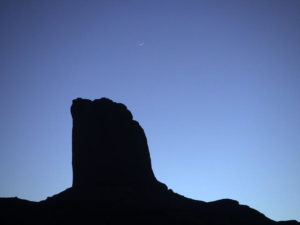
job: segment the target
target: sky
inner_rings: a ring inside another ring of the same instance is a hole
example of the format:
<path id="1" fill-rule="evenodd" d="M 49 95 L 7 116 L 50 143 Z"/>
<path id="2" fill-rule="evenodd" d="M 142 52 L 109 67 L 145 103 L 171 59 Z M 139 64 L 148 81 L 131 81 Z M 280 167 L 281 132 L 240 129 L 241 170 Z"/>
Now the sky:
<path id="1" fill-rule="evenodd" d="M 105 97 L 125 104 L 146 132 L 152 161 L 152 166 L 157 179 L 167 184 L 170 189 L 187 197 L 207 201 L 225 198 L 231 198 L 258 210 L 273 220 L 300 219 L 300 43 L 300 0 L 254 0 L 248 1 L 218 0 L 150 0 L 129 1 L 81 0 L 1 0 L 0 5 L 0 125 L 0 197 L 16 197 L 37 201 L 44 199 L 68 188 L 72 185 L 71 142 L 72 121 L 70 110 L 72 100 L 78 97 L 93 99 Z"/>

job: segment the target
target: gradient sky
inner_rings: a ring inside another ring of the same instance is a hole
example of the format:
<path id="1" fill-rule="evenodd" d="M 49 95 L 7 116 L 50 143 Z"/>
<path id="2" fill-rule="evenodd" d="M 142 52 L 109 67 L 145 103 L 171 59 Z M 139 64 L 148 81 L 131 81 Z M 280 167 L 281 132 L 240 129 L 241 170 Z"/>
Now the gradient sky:
<path id="1" fill-rule="evenodd" d="M 104 96 L 125 104 L 144 128 L 148 139 L 153 169 L 157 178 L 176 192 L 195 199 L 209 201 L 225 198 L 231 198 L 258 210 L 274 220 L 300 219 L 300 20 L 300 0 L 202 1 L 177 0 L 125 1 L 25 0 L 1 0 L 0 5 L 0 158 L 0 197 L 13 196 L 38 201 L 70 187 L 72 182 L 71 153 L 71 134 L 72 124 L 70 108 L 73 99 L 79 97 L 94 99 Z"/>

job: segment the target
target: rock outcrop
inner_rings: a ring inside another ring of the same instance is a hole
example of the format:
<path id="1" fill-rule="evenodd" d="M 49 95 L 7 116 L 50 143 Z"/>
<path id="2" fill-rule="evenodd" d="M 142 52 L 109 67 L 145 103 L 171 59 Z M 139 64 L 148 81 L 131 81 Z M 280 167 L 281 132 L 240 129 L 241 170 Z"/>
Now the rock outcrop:
<path id="1" fill-rule="evenodd" d="M 143 130 L 137 122 L 133 120 L 132 115 L 123 104 L 117 103 L 105 98 L 93 101 L 80 99 L 74 100 L 71 108 L 71 112 L 73 117 L 72 151 L 73 179 L 73 187 L 77 188 L 94 187 L 106 185 L 115 185 L 152 184 L 156 182 L 151 166 L 151 161 L 146 138 Z"/>
<path id="2" fill-rule="evenodd" d="M 14 225 L 27 224 L 89 224 L 93 223 L 100 224 L 153 224 L 218 225 L 272 225 L 281 224 L 300 225 L 297 221 L 274 222 L 255 210 L 240 204 L 235 200 L 225 199 L 213 202 L 196 201 L 177 194 L 167 188 L 167 186 L 156 179 L 152 170 L 149 151 L 145 134 L 138 122 L 134 121 L 131 113 L 123 104 L 117 103 L 105 98 L 99 99 L 93 101 L 79 98 L 73 101 L 71 111 L 73 118 L 72 150 L 73 184 L 70 188 L 41 202 L 32 202 L 15 198 L 0 198 L 0 224 L 10 224 Z"/>

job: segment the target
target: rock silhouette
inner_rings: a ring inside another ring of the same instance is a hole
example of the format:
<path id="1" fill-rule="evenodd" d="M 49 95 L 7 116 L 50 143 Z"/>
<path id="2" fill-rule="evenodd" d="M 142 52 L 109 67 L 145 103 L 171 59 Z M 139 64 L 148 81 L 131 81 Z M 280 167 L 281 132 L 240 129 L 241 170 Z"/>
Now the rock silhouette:
<path id="1" fill-rule="evenodd" d="M 125 105 L 114 102 L 106 98 L 97 99 L 93 101 L 79 98 L 72 101 L 71 113 L 73 118 L 72 147 L 73 184 L 71 188 L 40 202 L 33 202 L 16 198 L 0 198 L 0 224 L 10 224 L 14 225 L 27 224 L 101 224 L 151 224 L 222 225 L 251 225 L 300 224 L 296 221 L 288 221 L 276 222 L 269 219 L 259 212 L 230 199 L 225 199 L 213 202 L 196 201 L 177 194 L 167 188 L 167 186 L 156 179 L 151 166 L 151 160 L 146 137 L 142 127 L 133 119 L 132 115 Z"/>
<path id="2" fill-rule="evenodd" d="M 152 184 L 156 182 L 151 166 L 150 156 L 145 135 L 142 128 L 139 126 L 138 122 L 134 121 L 132 115 L 123 104 L 117 104 L 105 98 L 93 101 L 78 99 L 73 101 L 71 111 L 73 118 L 73 142 L 72 147 L 73 163 L 73 187 L 83 188 L 100 186 L 105 185 L 115 185 Z"/>

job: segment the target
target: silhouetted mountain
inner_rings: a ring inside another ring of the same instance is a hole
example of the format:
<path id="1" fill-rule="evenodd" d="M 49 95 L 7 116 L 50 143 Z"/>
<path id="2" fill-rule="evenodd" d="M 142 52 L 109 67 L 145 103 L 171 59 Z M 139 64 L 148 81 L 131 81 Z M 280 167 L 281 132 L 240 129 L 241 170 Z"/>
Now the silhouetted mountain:
<path id="1" fill-rule="evenodd" d="M 167 188 L 167 186 L 156 179 L 151 166 L 151 161 L 145 134 L 138 122 L 134 121 L 131 114 L 123 104 L 116 103 L 106 98 L 99 99 L 92 101 L 79 98 L 73 101 L 71 111 L 73 118 L 72 154 L 73 178 L 73 183 L 72 187 L 41 202 L 34 202 L 13 198 L 0 198 L 0 224 L 10 224 L 14 225 L 27 224 L 98 224 L 102 225 L 107 224 L 153 224 L 157 225 L 161 224 L 212 225 L 251 225 L 300 224 L 295 221 L 276 222 L 269 219 L 257 211 L 241 204 L 236 201 L 227 199 L 211 202 L 196 201 L 177 194 Z"/>

